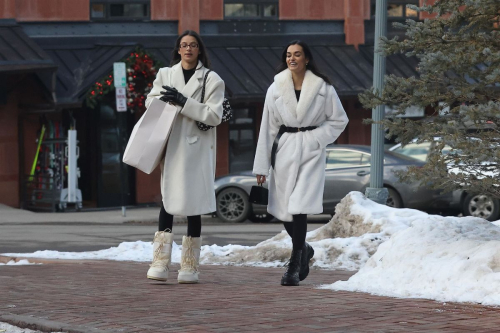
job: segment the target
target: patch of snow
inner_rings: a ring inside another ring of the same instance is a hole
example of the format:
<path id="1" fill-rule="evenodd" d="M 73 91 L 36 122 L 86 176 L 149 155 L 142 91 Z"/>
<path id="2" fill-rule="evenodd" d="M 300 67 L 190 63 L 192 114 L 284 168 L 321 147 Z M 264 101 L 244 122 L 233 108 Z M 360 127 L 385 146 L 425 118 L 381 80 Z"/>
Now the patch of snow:
<path id="1" fill-rule="evenodd" d="M 0 333 L 42 333 L 41 331 L 37 331 L 29 329 L 25 329 L 10 325 L 10 324 L 2 322 L 0 322 Z M 64 333 L 62 332 L 51 332 L 54 333 Z"/>
<path id="2" fill-rule="evenodd" d="M 23 259 L 16 262 L 15 260 L 11 260 L 6 263 L 0 263 L 0 266 L 4 266 L 23 265 L 37 265 L 37 263 L 34 263 L 30 262 L 26 259 Z"/>

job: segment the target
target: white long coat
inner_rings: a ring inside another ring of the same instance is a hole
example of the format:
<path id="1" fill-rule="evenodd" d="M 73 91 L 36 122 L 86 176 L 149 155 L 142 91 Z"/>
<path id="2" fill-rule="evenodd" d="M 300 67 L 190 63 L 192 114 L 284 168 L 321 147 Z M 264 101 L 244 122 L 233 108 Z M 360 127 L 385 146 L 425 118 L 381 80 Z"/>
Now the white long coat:
<path id="1" fill-rule="evenodd" d="M 265 102 L 253 170 L 253 174 L 269 176 L 269 197 L 268 212 L 283 221 L 292 221 L 295 214 L 319 214 L 323 212 L 323 195 L 325 178 L 326 146 L 336 140 L 346 127 L 348 119 L 334 88 L 307 69 L 298 103 L 295 94 L 291 71 L 287 69 L 275 76 L 274 82 L 268 89 Z M 298 127 L 319 126 L 311 131 L 292 133 L 284 133 L 279 141 L 276 159 L 275 168 L 270 171 L 271 161 L 271 151 L 274 140 L 282 124 L 291 127 Z"/>
<path id="2" fill-rule="evenodd" d="M 184 107 L 177 106 L 178 114 L 168 141 L 164 160 L 160 163 L 161 169 L 161 187 L 162 199 L 165 210 L 170 214 L 175 215 L 191 216 L 210 213 L 216 211 L 214 184 L 216 160 L 216 128 L 205 131 L 200 131 L 194 121 L 200 121 L 208 125 L 215 126 L 220 124 L 222 119 L 224 92 L 225 88 L 223 80 L 213 71 L 208 75 L 206 84 L 205 103 L 200 103 L 203 79 L 207 70 L 199 61 L 196 71 L 186 85 L 180 62 L 174 66 L 160 69 L 154 82 L 153 87 L 146 100 L 147 108 L 154 98 L 158 98 L 162 96 L 160 92 L 166 90 L 161 86 L 166 85 L 174 87 L 186 97 L 187 101 Z"/>

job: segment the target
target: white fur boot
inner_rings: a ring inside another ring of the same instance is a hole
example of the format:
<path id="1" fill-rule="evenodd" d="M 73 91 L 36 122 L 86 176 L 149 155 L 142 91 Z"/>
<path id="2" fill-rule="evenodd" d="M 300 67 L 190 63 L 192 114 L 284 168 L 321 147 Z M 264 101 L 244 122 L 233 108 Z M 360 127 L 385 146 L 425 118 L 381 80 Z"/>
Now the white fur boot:
<path id="1" fill-rule="evenodd" d="M 202 237 L 195 237 L 183 236 L 182 245 L 181 264 L 181 268 L 178 275 L 178 283 L 198 283 L 199 277 L 199 263 Z"/>
<path id="2" fill-rule="evenodd" d="M 171 261 L 172 244 L 174 235 L 172 233 L 164 231 L 159 231 L 155 233 L 153 243 L 154 245 L 153 260 L 147 273 L 147 278 L 155 280 L 163 281 L 167 281 L 169 268 L 169 265 Z"/>

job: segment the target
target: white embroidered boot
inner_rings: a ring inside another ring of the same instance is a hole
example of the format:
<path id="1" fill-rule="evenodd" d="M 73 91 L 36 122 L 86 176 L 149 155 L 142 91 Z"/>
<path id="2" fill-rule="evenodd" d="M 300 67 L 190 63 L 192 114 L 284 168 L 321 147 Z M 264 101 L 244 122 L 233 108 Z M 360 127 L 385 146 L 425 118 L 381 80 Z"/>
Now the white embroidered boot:
<path id="1" fill-rule="evenodd" d="M 156 232 L 154 238 L 153 243 L 154 245 L 153 260 L 147 273 L 147 278 L 155 280 L 163 281 L 167 281 L 169 268 L 169 265 L 171 261 L 171 256 L 173 239 L 174 235 L 170 232 L 166 232 L 171 230 L 167 229 L 164 231 L 160 231 Z"/>
<path id="2" fill-rule="evenodd" d="M 181 263 L 181 267 L 179 271 L 178 278 L 178 283 L 198 283 L 199 277 L 199 263 L 201 247 L 202 237 L 197 237 L 183 236 L 182 244 Z"/>

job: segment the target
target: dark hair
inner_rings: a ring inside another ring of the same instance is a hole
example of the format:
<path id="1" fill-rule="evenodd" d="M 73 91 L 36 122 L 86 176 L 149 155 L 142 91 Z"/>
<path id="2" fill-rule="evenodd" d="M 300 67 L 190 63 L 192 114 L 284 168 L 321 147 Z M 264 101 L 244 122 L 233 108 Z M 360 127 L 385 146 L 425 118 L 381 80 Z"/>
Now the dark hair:
<path id="1" fill-rule="evenodd" d="M 198 60 L 202 62 L 203 66 L 210 69 L 210 63 L 206 49 L 204 44 L 199 34 L 192 30 L 186 30 L 178 37 L 176 41 L 175 46 L 172 52 L 172 59 L 170 65 L 171 66 L 175 65 L 181 61 L 181 57 L 178 52 L 180 47 L 180 43 L 183 37 L 187 36 L 191 36 L 195 37 L 199 46 L 199 51 Z"/>
<path id="2" fill-rule="evenodd" d="M 287 51 L 289 46 L 294 45 L 299 45 L 301 46 L 308 61 L 307 69 L 308 69 L 317 76 L 321 78 L 330 85 L 332 83 L 327 76 L 323 74 L 319 71 L 315 62 L 311 51 L 309 47 L 305 42 L 299 40 L 295 40 L 288 43 L 284 49 L 281 56 L 281 61 L 276 70 L 276 74 L 277 74 L 288 68 L 286 61 Z"/>

